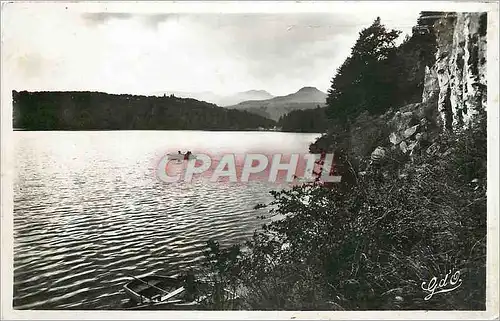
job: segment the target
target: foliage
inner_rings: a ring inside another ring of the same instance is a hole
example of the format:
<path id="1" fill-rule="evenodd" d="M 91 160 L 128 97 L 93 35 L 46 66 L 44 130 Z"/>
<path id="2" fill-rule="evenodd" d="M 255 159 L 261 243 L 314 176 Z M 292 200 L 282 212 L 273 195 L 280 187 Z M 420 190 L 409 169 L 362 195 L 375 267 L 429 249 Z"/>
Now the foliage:
<path id="1" fill-rule="evenodd" d="M 123 95 L 116 95 L 94 92 L 19 92 L 13 91 L 14 122 L 13 127 L 30 130 L 134 130 L 188 129 L 193 130 L 236 130 L 255 129 L 259 127 L 271 128 L 275 125 L 274 121 L 249 112 L 223 108 L 204 102 L 191 99 L 179 98 L 172 95 L 168 97 L 158 97 Z"/>
<path id="2" fill-rule="evenodd" d="M 422 95 L 424 83 L 425 67 L 433 65 L 435 61 L 436 45 L 436 37 L 433 31 L 433 24 L 438 18 L 441 13 L 427 12 L 422 12 L 414 29 L 411 37 L 407 37 L 400 46 L 397 47 L 395 57 L 386 73 L 390 74 L 395 81 L 394 92 L 391 98 L 391 106 L 400 106 L 416 102 L 420 102 Z"/>
<path id="3" fill-rule="evenodd" d="M 435 49 L 435 37 L 429 26 L 433 18 L 429 16 L 430 12 L 422 12 L 420 17 L 411 37 L 407 37 L 400 46 L 396 46 L 395 42 L 401 31 L 386 29 L 378 17 L 371 26 L 361 31 L 350 55 L 341 66 L 332 80 L 327 99 L 327 113 L 328 117 L 339 124 L 349 124 L 359 115 L 364 112 L 377 115 L 382 114 L 390 108 L 420 101 L 422 93 L 425 67 L 433 64 Z"/>
<path id="4" fill-rule="evenodd" d="M 481 112 L 468 128 L 444 133 L 432 140 L 438 151 L 429 154 L 426 149 L 417 150 L 411 158 L 397 149 L 388 152 L 387 159 L 375 169 L 366 171 L 363 176 L 352 170 L 353 154 L 362 156 L 387 135 L 384 123 L 388 117 L 372 117 L 378 114 L 391 115 L 391 107 L 420 100 L 424 67 L 433 63 L 436 39 L 429 31 L 437 15 L 423 11 L 412 36 L 396 48 L 394 41 L 399 33 L 381 26 L 379 19 L 362 32 L 352 52 L 333 78 L 327 101 L 327 115 L 336 122 L 329 125 L 331 131 L 311 146 L 311 152 L 332 151 L 339 155 L 343 183 L 331 186 L 314 183 L 272 192 L 275 200 L 268 205 L 270 211 L 262 230 L 256 231 L 239 258 L 232 263 L 238 272 L 235 280 L 244 290 L 242 295 L 246 308 L 263 310 L 485 310 L 486 274 L 486 114 Z M 423 299 L 429 294 L 420 287 L 434 277 L 440 279 L 458 270 L 463 283 L 453 291 L 435 294 L 430 300 Z M 366 136 L 371 136 L 364 149 L 359 146 Z M 371 124 L 377 128 L 371 131 L 364 130 Z M 355 173 L 346 180 L 345 173 Z"/>
<path id="5" fill-rule="evenodd" d="M 399 161 L 393 154 L 381 170 L 358 178 L 357 183 L 349 189 L 329 188 L 316 184 L 299 186 L 273 193 L 275 199 L 270 205 L 270 216 L 280 215 L 284 219 L 269 221 L 246 245 L 247 249 L 234 264 L 238 267 L 237 281 L 246 288 L 244 296 L 246 308 L 264 310 L 312 310 L 423 309 L 476 310 L 485 308 L 486 220 L 486 128 L 483 120 L 477 120 L 473 128 L 438 138 L 440 152 L 432 155 L 424 153 L 414 159 L 414 164 Z M 423 300 L 427 293 L 421 289 L 422 282 L 428 282 L 433 277 L 444 278 L 448 272 L 460 271 L 463 284 L 452 292 L 436 294 L 429 301 Z"/>
<path id="6" fill-rule="evenodd" d="M 210 285 L 207 292 L 211 294 L 212 299 L 210 303 L 206 308 L 217 310 L 229 310 L 238 307 L 238 301 L 234 298 L 239 284 L 237 278 L 240 272 L 239 267 L 237 263 L 241 255 L 240 246 L 234 245 L 228 248 L 222 249 L 217 241 L 209 240 L 204 254 L 206 259 L 203 266 L 204 270 L 205 280 Z M 227 292 L 227 290 L 232 292 Z"/>
<path id="7" fill-rule="evenodd" d="M 337 71 L 328 93 L 327 101 L 329 117 L 345 123 L 363 111 L 378 113 L 388 107 L 389 97 L 393 90 L 393 80 L 386 72 L 389 61 L 393 58 L 396 49 L 395 42 L 401 31 L 393 30 L 387 30 L 378 17 L 371 26 L 361 31 L 359 37 L 351 51 L 351 54 Z"/>
<path id="8" fill-rule="evenodd" d="M 278 124 L 282 131 L 299 132 L 313 132 L 313 133 L 326 131 L 328 128 L 328 122 L 326 118 L 326 108 L 318 107 L 314 109 L 299 110 L 295 110 L 288 113 L 280 117 Z"/>

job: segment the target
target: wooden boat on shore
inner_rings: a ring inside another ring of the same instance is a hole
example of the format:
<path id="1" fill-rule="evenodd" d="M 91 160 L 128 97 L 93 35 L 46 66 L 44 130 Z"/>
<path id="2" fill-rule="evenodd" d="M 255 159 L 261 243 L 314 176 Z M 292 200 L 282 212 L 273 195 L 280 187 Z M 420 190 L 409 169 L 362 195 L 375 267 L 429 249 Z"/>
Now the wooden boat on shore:
<path id="1" fill-rule="evenodd" d="M 134 279 L 125 284 L 123 288 L 135 305 L 128 307 L 128 309 L 139 310 L 185 310 L 202 309 L 207 306 L 214 304 L 214 300 L 217 300 L 211 291 L 214 288 L 207 282 L 203 282 L 197 281 L 189 285 L 184 281 L 178 278 L 158 275 L 151 275 L 139 278 L 131 277 Z M 223 297 L 218 299 L 226 303 L 235 302 L 238 298 L 236 294 L 225 288 L 222 292 L 224 293 Z"/>
<path id="2" fill-rule="evenodd" d="M 165 302 L 182 293 L 185 289 L 181 284 L 182 282 L 176 278 L 156 275 L 151 275 L 140 278 L 133 277 L 133 280 L 124 285 L 124 290 L 132 300 L 138 303 L 146 303 Z"/>

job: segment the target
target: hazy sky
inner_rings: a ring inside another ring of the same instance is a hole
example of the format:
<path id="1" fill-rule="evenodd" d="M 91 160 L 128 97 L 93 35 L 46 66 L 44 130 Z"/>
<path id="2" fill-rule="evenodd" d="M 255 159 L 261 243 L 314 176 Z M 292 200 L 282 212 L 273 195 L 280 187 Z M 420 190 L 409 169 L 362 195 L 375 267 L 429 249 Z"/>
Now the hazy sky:
<path id="1" fill-rule="evenodd" d="M 311 7 L 313 12 L 305 13 L 295 12 L 279 13 L 268 8 L 258 10 L 268 13 L 243 13 L 240 6 L 237 13 L 202 13 L 174 12 L 176 7 L 161 7 L 161 11 L 130 6 L 84 6 L 76 4 L 9 4 L 2 7 L 3 41 L 3 59 L 8 61 L 8 72 L 16 77 L 9 79 L 9 85 L 18 90 L 94 90 L 117 93 L 151 93 L 170 90 L 187 91 L 211 91 L 222 94 L 254 89 L 264 89 L 276 95 L 293 92 L 304 86 L 313 86 L 326 91 L 337 68 L 344 61 L 362 28 L 369 26 L 378 15 L 387 26 L 409 33 L 423 6 L 372 5 L 365 2 L 346 7 L 338 2 L 330 5 L 329 12 L 323 7 Z"/>

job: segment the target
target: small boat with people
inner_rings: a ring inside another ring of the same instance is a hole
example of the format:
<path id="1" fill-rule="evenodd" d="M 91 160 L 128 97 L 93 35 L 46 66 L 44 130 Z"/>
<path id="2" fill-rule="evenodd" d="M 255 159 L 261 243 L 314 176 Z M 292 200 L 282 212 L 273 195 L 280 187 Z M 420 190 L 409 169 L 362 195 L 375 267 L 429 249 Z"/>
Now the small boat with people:
<path id="1" fill-rule="evenodd" d="M 167 154 L 168 158 L 174 160 L 182 161 L 185 160 L 196 159 L 196 156 L 192 154 L 192 152 L 191 151 L 187 151 L 187 152 L 183 154 L 181 151 L 178 151 L 178 153 L 171 153 Z"/>
<path id="2" fill-rule="evenodd" d="M 203 309 L 210 305 L 214 304 L 214 300 L 222 300 L 226 302 L 236 302 L 238 296 L 233 292 L 227 289 L 222 290 L 223 295 L 214 295 L 215 286 L 207 281 L 203 281 L 195 280 L 194 276 L 188 276 L 184 278 L 156 275 L 150 275 L 138 278 L 131 276 L 132 280 L 126 283 L 123 287 L 133 304 L 127 308 L 137 310 L 145 309 L 148 310 L 182 310 Z"/>

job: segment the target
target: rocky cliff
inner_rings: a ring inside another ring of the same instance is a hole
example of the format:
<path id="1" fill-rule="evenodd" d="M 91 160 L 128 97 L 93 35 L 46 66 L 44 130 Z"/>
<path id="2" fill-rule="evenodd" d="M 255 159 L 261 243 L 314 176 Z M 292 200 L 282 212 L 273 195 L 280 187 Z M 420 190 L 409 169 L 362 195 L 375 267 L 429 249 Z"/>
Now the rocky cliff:
<path id="1" fill-rule="evenodd" d="M 401 108 L 393 115 L 387 114 L 383 116 L 387 119 L 391 132 L 388 138 L 392 149 L 399 148 L 402 153 L 412 155 L 425 149 L 428 154 L 437 152 L 440 148 L 434 141 L 439 132 L 462 128 L 469 125 L 477 114 L 486 110 L 487 94 L 486 63 L 487 50 L 486 45 L 486 32 L 487 18 L 486 13 L 447 13 L 434 23 L 434 28 L 430 31 L 435 33 L 437 50 L 435 65 L 427 67 L 424 79 L 424 86 L 421 103 L 407 105 Z M 372 154 L 372 159 L 378 159 L 383 146 L 379 146 Z"/>
<path id="2" fill-rule="evenodd" d="M 478 113 L 486 111 L 487 93 L 486 62 L 487 49 L 486 44 L 486 37 L 487 17 L 486 13 L 447 13 L 434 23 L 433 31 L 436 36 L 436 61 L 434 65 L 427 67 L 424 79 L 424 86 L 421 103 L 407 105 L 401 108 L 393 115 L 388 114 L 384 115 L 388 122 L 391 132 L 389 136 L 389 146 L 393 149 L 398 148 L 404 153 L 412 155 L 425 147 L 427 153 L 436 153 L 439 148 L 434 140 L 440 132 L 453 130 L 470 125 L 474 118 Z M 372 153 L 372 159 L 379 155 L 382 145 Z"/>
<path id="3" fill-rule="evenodd" d="M 487 91 L 486 66 L 486 32 L 487 18 L 486 13 L 443 13 L 429 31 L 436 35 L 436 59 L 433 65 L 426 68 L 421 102 L 403 106 L 377 117 L 365 114 L 361 115 L 350 129 L 347 138 L 340 139 L 334 135 L 325 135 L 314 144 L 312 150 L 321 149 L 333 150 L 338 148 L 351 150 L 354 158 L 361 162 L 371 155 L 371 161 L 379 160 L 392 150 L 411 156 L 420 153 L 433 154 L 440 151 L 435 139 L 444 131 L 450 131 L 468 126 L 476 114 L 486 111 Z"/>
<path id="4" fill-rule="evenodd" d="M 456 126 L 463 126 L 470 123 L 474 115 L 486 109 L 486 90 L 487 86 L 486 71 L 486 57 L 487 53 L 486 44 L 487 13 L 459 13 L 457 14 L 449 14 L 436 22 L 434 26 L 437 39 L 437 47 L 436 62 L 434 68 L 436 72 L 439 90 L 438 108 L 444 128 L 450 129 Z"/>

